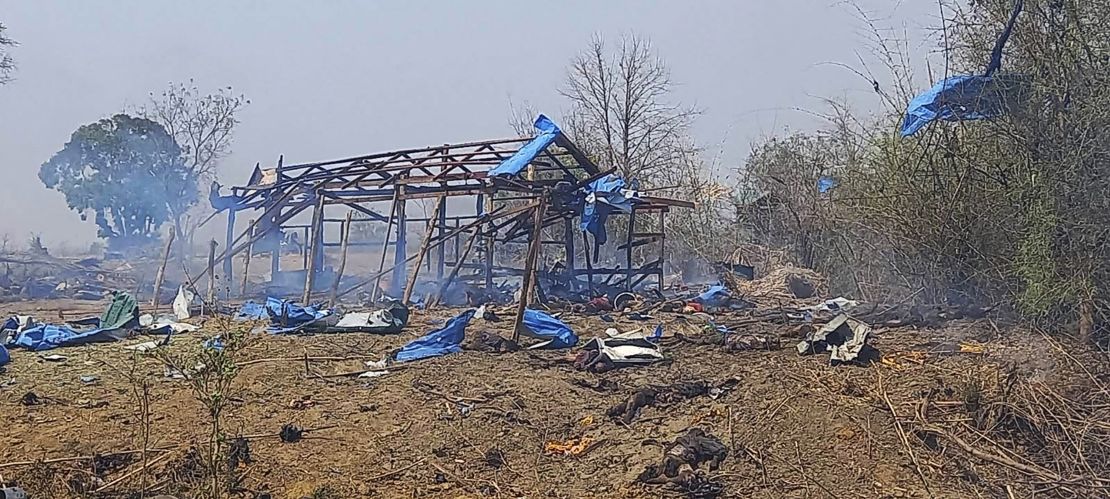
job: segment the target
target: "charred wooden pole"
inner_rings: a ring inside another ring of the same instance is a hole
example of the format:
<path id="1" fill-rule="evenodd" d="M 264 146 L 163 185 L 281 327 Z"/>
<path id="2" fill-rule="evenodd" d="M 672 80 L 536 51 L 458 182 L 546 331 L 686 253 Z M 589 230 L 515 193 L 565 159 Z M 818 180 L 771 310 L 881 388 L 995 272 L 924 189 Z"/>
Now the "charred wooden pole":
<path id="1" fill-rule="evenodd" d="M 572 286 L 576 286 L 577 282 L 575 275 L 575 251 L 574 238 L 573 221 L 570 217 L 564 220 L 564 238 L 565 242 L 564 246 L 566 273 L 576 282 L 572 282 Z"/>
<path id="2" fill-rule="evenodd" d="M 407 269 L 405 265 L 396 265 L 397 263 L 406 261 L 407 253 L 407 233 L 405 187 L 401 185 L 397 187 L 397 203 L 398 203 L 396 215 L 397 221 L 396 240 L 394 248 L 394 258 L 393 281 L 391 288 L 394 293 L 402 288 L 405 282 Z"/>
<path id="3" fill-rule="evenodd" d="M 273 246 L 271 253 L 271 282 L 276 282 L 280 270 L 281 242 L 281 231 L 279 221 L 282 207 L 279 205 L 284 203 L 284 195 L 283 198 L 275 201 L 268 225 L 267 230 Z M 281 186 L 283 174 L 283 155 L 279 155 L 276 169 L 275 182 L 269 193 L 271 196 L 275 193 L 277 188 Z"/>
<path id="4" fill-rule="evenodd" d="M 333 307 L 337 299 L 339 284 L 345 270 L 347 258 L 349 240 L 353 215 L 355 210 L 350 210 L 348 213 L 342 229 L 340 257 L 340 261 L 332 285 L 330 296 L 330 301 Z"/>
<path id="5" fill-rule="evenodd" d="M 225 248 L 230 248 L 234 245 L 235 233 L 234 233 L 236 218 L 236 211 L 234 207 L 228 207 L 227 226 L 225 236 Z M 233 255 L 226 251 L 223 260 L 223 271 L 225 282 L 229 287 L 233 281 Z"/>
<path id="6" fill-rule="evenodd" d="M 370 299 L 372 303 L 375 301 L 380 290 L 380 279 L 384 266 L 386 255 L 392 234 L 393 225 L 397 215 L 399 189 L 394 189 L 393 198 L 391 203 L 389 219 L 385 233 L 385 238 L 382 245 L 380 256 L 378 269 L 379 277 L 375 280 L 374 287 L 371 291 Z"/>
<path id="7" fill-rule="evenodd" d="M 440 197 L 437 208 L 438 212 L 438 224 L 439 226 L 437 235 L 442 238 L 446 231 L 446 218 L 447 214 L 446 205 L 447 200 L 446 197 Z M 444 276 L 445 269 L 446 245 L 441 245 L 437 248 L 436 275 L 437 281 L 442 281 Z M 442 187 L 446 188 L 445 182 Z"/>
<path id="8" fill-rule="evenodd" d="M 591 254 L 591 247 L 587 231 L 582 231 L 586 267 L 587 275 L 587 282 L 590 293 L 592 296 L 594 293 L 593 278 L 593 262 Z"/>
<path id="9" fill-rule="evenodd" d="M 540 199 L 535 209 L 534 224 L 529 247 L 526 258 L 521 290 L 521 295 L 515 319 L 512 340 L 518 342 L 523 327 L 524 315 L 530 300 L 535 281 L 534 275 L 540 248 L 542 244 L 542 229 L 545 211 L 548 200 L 546 191 Z"/>
<path id="10" fill-rule="evenodd" d="M 216 278 L 214 273 L 216 249 L 218 245 L 216 240 L 212 239 L 209 244 L 209 251 L 207 267 L 208 279 L 208 283 L 206 295 L 206 301 L 210 306 L 214 304 L 215 298 Z"/>
<path id="11" fill-rule="evenodd" d="M 658 284 L 658 288 L 662 290 L 664 283 L 664 268 L 666 252 L 665 239 L 665 223 L 666 209 L 659 211 L 658 229 L 659 239 L 659 265 L 657 274 Z"/>
<path id="12" fill-rule="evenodd" d="M 152 310 L 152 314 L 156 316 L 158 311 L 160 291 L 164 281 L 166 267 L 170 256 L 176 233 L 175 227 L 171 225 L 169 231 L 160 266 L 155 279 L 153 294 L 151 301 Z"/>
<path id="13" fill-rule="evenodd" d="M 240 297 L 246 296 L 249 279 L 249 271 L 253 250 L 253 243 L 247 245 L 243 271 L 243 275 L 240 288 Z M 254 230 L 255 221 L 253 218 L 250 222 L 249 237 L 254 237 L 255 228 Z"/>
<path id="14" fill-rule="evenodd" d="M 317 197 L 317 203 L 313 213 L 311 225 L 312 231 L 310 252 L 310 256 L 307 262 L 306 270 L 305 287 L 302 296 L 302 304 L 307 305 L 309 304 L 314 285 L 319 262 L 322 258 L 323 230 L 323 218 L 325 203 L 325 198 L 321 192 L 317 191 L 315 194 Z M 305 243 L 309 244 L 307 236 Z"/>
<path id="15" fill-rule="evenodd" d="M 625 244 L 626 246 L 625 262 L 626 266 L 624 287 L 626 291 L 631 291 L 632 287 L 633 265 L 632 266 L 633 256 L 633 242 L 635 235 L 635 216 L 636 212 L 634 206 L 629 213 L 626 240 Z"/>
<path id="16" fill-rule="evenodd" d="M 485 286 L 487 291 L 491 291 L 493 287 L 494 244 L 496 238 L 496 234 L 492 232 L 485 237 L 484 246 L 484 268 Z M 485 204 L 483 213 L 491 213 L 493 210 L 493 205 L 494 197 L 492 191 L 485 195 Z"/>
<path id="17" fill-rule="evenodd" d="M 434 234 L 439 216 L 444 205 L 445 195 L 441 194 L 438 199 L 433 215 L 428 220 L 428 226 L 421 245 L 412 274 L 408 276 L 408 280 L 402 295 L 402 303 L 408 304 L 410 299 L 420 270 L 420 266 L 428 251 Z M 443 248 L 442 239 L 437 248 Z"/>

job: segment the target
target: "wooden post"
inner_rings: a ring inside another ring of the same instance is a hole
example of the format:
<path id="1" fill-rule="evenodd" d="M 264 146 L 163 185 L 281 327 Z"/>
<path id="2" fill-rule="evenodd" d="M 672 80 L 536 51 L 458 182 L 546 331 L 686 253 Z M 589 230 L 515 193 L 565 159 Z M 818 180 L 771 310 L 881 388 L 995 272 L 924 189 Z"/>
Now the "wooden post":
<path id="1" fill-rule="evenodd" d="M 348 213 L 342 229 L 341 249 L 340 260 L 333 282 L 330 297 L 330 301 L 333 307 L 337 299 L 339 284 L 341 278 L 344 272 L 347 259 L 348 247 L 352 221 L 354 210 L 350 210 Z"/>
<path id="2" fill-rule="evenodd" d="M 398 204 L 396 216 L 397 220 L 396 225 L 396 241 L 394 247 L 394 268 L 391 289 L 395 292 L 402 289 L 404 284 L 407 270 L 405 265 L 396 265 L 397 263 L 406 261 L 407 253 L 407 233 L 405 187 L 402 185 L 396 187 L 398 196 L 397 201 Z"/>
<path id="3" fill-rule="evenodd" d="M 209 252 L 207 268 L 208 278 L 208 284 L 206 296 L 206 301 L 209 305 L 213 305 L 215 300 L 215 296 L 216 278 L 214 273 L 216 249 L 218 245 L 217 240 L 211 239 L 209 246 Z"/>
<path id="4" fill-rule="evenodd" d="M 485 277 L 485 286 L 487 290 L 492 290 L 493 286 L 494 245 L 496 236 L 492 231 L 485 239 L 484 269 Z M 493 202 L 494 200 L 493 191 L 486 195 L 485 204 L 485 209 L 483 213 L 491 213 L 493 210 Z"/>
<path id="5" fill-rule="evenodd" d="M 569 218 L 564 220 L 564 235 L 565 243 L 564 247 L 565 255 L 565 264 L 568 275 L 569 275 L 576 280 L 575 273 L 575 253 L 573 220 Z"/>
<path id="6" fill-rule="evenodd" d="M 588 283 L 588 288 L 592 296 L 594 292 L 593 279 L 593 264 L 591 247 L 587 231 L 582 232 L 583 237 L 586 266 Z"/>
<path id="7" fill-rule="evenodd" d="M 664 281 L 664 268 L 666 252 L 665 239 L 665 220 L 666 210 L 660 210 L 659 213 L 658 229 L 659 237 L 659 267 L 657 276 L 658 282 L 658 287 L 660 291 L 663 289 Z"/>
<path id="8" fill-rule="evenodd" d="M 267 225 L 274 245 L 271 254 L 271 282 L 276 282 L 280 270 L 281 244 L 282 235 L 280 226 L 278 222 L 281 215 L 281 206 L 274 206 L 270 221 Z M 276 175 L 275 183 L 270 192 L 272 194 L 282 184 L 283 155 L 280 155 L 276 167 Z M 284 203 L 284 199 L 278 199 L 274 203 Z"/>
<path id="9" fill-rule="evenodd" d="M 311 224 L 312 232 L 310 252 L 310 256 L 307 262 L 306 271 L 305 286 L 301 303 L 306 306 L 309 305 L 314 285 L 318 262 L 321 256 L 322 245 L 323 241 L 323 224 L 324 204 L 325 198 L 321 192 L 316 192 L 317 202 L 313 215 Z M 306 236 L 305 244 L 309 243 Z"/>
<path id="10" fill-rule="evenodd" d="M 635 208 L 633 207 L 629 214 L 626 241 L 626 259 L 625 280 L 624 287 L 626 291 L 631 291 L 633 270 L 632 265 L 633 241 L 635 233 Z"/>
<path id="11" fill-rule="evenodd" d="M 426 255 L 436 227 L 440 212 L 444 204 L 445 195 L 440 193 L 436 207 L 433 214 L 428 221 L 428 226 L 421 245 L 413 271 L 409 277 L 402 296 L 402 302 L 408 305 L 420 268 L 421 264 Z M 442 240 L 437 248 L 442 248 Z"/>
<path id="12" fill-rule="evenodd" d="M 234 245 L 235 233 L 234 233 L 236 217 L 236 211 L 234 207 L 228 207 L 227 224 L 225 239 L 225 248 L 229 249 Z M 228 250 L 225 255 L 223 261 L 223 270 L 225 282 L 230 289 L 233 278 L 233 257 Z"/>
<path id="13" fill-rule="evenodd" d="M 545 192 L 540 199 L 539 203 L 535 209 L 534 224 L 529 247 L 527 254 L 521 290 L 521 295 L 514 324 L 512 340 L 518 343 L 523 326 L 524 314 L 529 302 L 535 282 L 534 274 L 542 241 L 542 227 L 547 200 L 547 193 Z"/>
<path id="14" fill-rule="evenodd" d="M 390 209 L 390 215 L 385 234 L 385 238 L 382 245 L 378 269 L 379 277 L 375 280 L 374 287 L 371 291 L 370 298 L 371 303 L 375 301 L 380 290 L 380 274 L 384 268 L 384 264 L 389 244 L 391 238 L 394 221 L 397 215 L 398 201 L 398 195 L 399 191 L 395 187 Z"/>
<path id="15" fill-rule="evenodd" d="M 440 245 L 437 249 L 436 274 L 437 281 L 442 281 L 444 276 L 445 267 L 446 245 Z M 446 201 L 446 197 L 441 197 L 437 209 L 439 214 L 438 221 L 439 226 L 437 235 L 442 238 L 446 232 Z M 442 186 L 446 189 L 446 183 Z"/>
<path id="16" fill-rule="evenodd" d="M 164 250 L 161 264 L 157 273 L 154 285 L 153 296 L 151 300 L 152 314 L 156 316 L 158 311 L 160 291 L 164 281 L 165 271 L 174 241 L 176 233 L 175 227 L 171 225 Z"/>
<path id="17" fill-rule="evenodd" d="M 253 242 L 247 245 L 243 271 L 243 275 L 239 294 L 241 298 L 247 294 L 247 290 L 249 278 L 249 271 L 253 250 Z M 255 221 L 253 218 L 250 222 L 251 228 L 247 230 L 250 232 L 249 238 L 253 238 L 255 230 L 254 227 Z"/>
<path id="18" fill-rule="evenodd" d="M 451 283 L 457 276 L 467 257 L 470 253 L 481 231 L 479 226 L 472 235 L 468 239 L 465 248 L 461 254 L 456 251 L 456 261 L 446 279 L 441 281 L 441 285 L 437 294 L 428 305 L 433 306 L 438 304 L 443 296 L 447 291 Z"/>

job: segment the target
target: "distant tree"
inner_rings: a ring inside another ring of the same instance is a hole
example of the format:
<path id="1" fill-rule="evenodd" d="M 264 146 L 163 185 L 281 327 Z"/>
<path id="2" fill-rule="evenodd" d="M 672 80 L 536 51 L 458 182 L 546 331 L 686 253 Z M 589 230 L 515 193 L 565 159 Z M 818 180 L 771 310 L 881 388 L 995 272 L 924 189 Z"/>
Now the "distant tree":
<path id="1" fill-rule="evenodd" d="M 185 83 L 171 83 L 159 96 L 151 92 L 148 104 L 138 110 L 140 116 L 160 124 L 181 148 L 184 167 L 198 179 L 198 189 L 216 180 L 219 161 L 230 153 L 234 130 L 239 123 L 238 114 L 250 101 L 244 96 L 234 94 L 231 87 L 220 88 L 217 92 L 206 94 L 201 92 L 192 79 Z M 185 212 L 172 212 L 175 229 L 179 235 L 177 244 L 180 250 L 191 244 L 192 236 L 204 216 L 187 216 Z M 178 251 L 178 257 L 184 257 L 186 251 Z M 198 210 L 208 208 L 197 206 Z"/>
<path id="2" fill-rule="evenodd" d="M 155 237 L 159 228 L 195 204 L 198 198 L 198 175 L 189 167 L 183 150 L 162 126 L 153 121 L 124 114 L 117 115 L 78 128 L 67 144 L 40 168 L 39 177 L 47 187 L 63 193 L 70 208 L 81 214 L 83 220 L 91 210 L 98 228 L 98 236 L 107 239 L 110 248 L 121 249 L 147 242 Z"/>
<path id="3" fill-rule="evenodd" d="M 572 103 L 571 115 L 564 117 L 566 128 L 576 141 L 606 167 L 615 167 L 624 177 L 637 177 L 650 184 L 655 174 L 673 167 L 676 158 L 687 155 L 692 149 L 688 133 L 691 122 L 699 114 L 697 110 L 670 101 L 674 84 L 666 64 L 654 51 L 649 40 L 632 34 L 623 38 L 614 53 L 610 51 L 601 37 L 594 37 L 589 46 L 572 61 L 561 94 Z"/>
<path id="4" fill-rule="evenodd" d="M 15 63 L 9 52 L 10 48 L 16 46 L 17 42 L 7 37 L 4 33 L 7 28 L 0 22 L 0 85 L 11 81 L 11 74 L 15 68 Z"/>
<path id="5" fill-rule="evenodd" d="M 218 161 L 230 153 L 234 129 L 239 123 L 237 115 L 250 101 L 242 95 L 233 95 L 231 87 L 222 88 L 215 93 L 203 94 L 191 79 L 188 83 L 173 83 L 159 95 L 151 93 L 149 103 L 138 111 L 141 116 L 157 123 L 180 145 L 185 166 L 203 182 L 215 179 Z"/>

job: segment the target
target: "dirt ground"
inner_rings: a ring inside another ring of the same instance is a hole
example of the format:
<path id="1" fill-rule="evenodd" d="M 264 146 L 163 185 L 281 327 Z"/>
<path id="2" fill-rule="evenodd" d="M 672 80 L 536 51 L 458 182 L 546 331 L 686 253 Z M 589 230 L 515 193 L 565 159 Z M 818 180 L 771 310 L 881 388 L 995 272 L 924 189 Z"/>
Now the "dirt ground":
<path id="1" fill-rule="evenodd" d="M 306 367 L 303 357 L 357 357 L 372 361 L 435 327 L 458 310 L 415 311 L 408 327 L 399 335 L 258 336 L 240 355 L 236 394 L 222 424 L 228 437 L 249 435 L 250 463 L 238 463 L 239 497 L 322 498 L 359 497 L 704 497 L 671 485 L 646 485 L 636 480 L 646 466 L 660 463 L 664 446 L 690 428 L 699 427 L 728 445 L 729 455 L 716 471 L 701 467 L 707 478 L 723 487 L 722 497 L 1027 497 L 1035 486 L 1012 470 L 922 438 L 891 414 L 910 420 L 927 391 L 937 407 L 952 407 L 950 413 L 929 416 L 956 426 L 969 417 L 962 410 L 975 379 L 1009 370 L 1029 379 L 1050 377 L 1068 362 L 1061 352 L 1029 348 L 1030 330 L 997 327 L 991 319 L 951 322 L 937 329 L 877 328 L 871 341 L 891 362 L 864 367 L 829 366 L 827 355 L 800 356 L 794 351 L 798 326 L 754 323 L 747 330 L 783 337 L 783 349 L 731 353 L 673 338 L 663 341 L 667 362 L 597 374 L 575 371 L 564 351 L 466 352 L 404 365 L 382 377 L 364 379 L 342 374 L 366 370 L 360 359 L 313 361 Z M 108 455 L 141 447 L 141 418 L 130 377 L 151 379 L 151 449 L 151 470 L 144 483 L 157 492 L 183 497 L 201 496 L 192 446 L 204 447 L 210 419 L 185 380 L 168 377 L 161 361 L 122 349 L 150 338 L 48 351 L 67 358 L 50 362 L 37 352 L 17 351 L 0 377 L 0 481 L 22 485 L 35 497 L 140 497 L 139 455 Z M 642 387 L 684 381 L 706 381 L 716 386 L 732 378 L 736 386 L 714 400 L 706 395 L 646 409 L 630 425 L 605 416 L 608 409 Z M 615 325 L 591 316 L 563 315 L 584 342 L 613 326 L 622 331 L 662 324 L 668 333 L 696 337 L 702 327 L 687 316 L 656 312 L 656 322 L 636 322 L 617 316 Z M 26 302 L 6 304 L 8 311 L 54 318 L 58 309 L 74 311 L 74 303 Z M 210 322 L 202 331 L 176 336 L 168 351 L 187 351 L 218 332 Z M 577 456 L 545 452 L 545 444 L 585 438 L 591 443 Z M 511 321 L 472 323 L 467 335 L 486 329 L 508 337 Z M 301 441 L 286 443 L 276 435 L 286 423 L 310 430 Z M 955 342 L 983 347 L 982 352 L 939 354 Z M 50 460 L 97 455 L 97 459 Z M 82 304 L 95 313 L 100 304 Z"/>

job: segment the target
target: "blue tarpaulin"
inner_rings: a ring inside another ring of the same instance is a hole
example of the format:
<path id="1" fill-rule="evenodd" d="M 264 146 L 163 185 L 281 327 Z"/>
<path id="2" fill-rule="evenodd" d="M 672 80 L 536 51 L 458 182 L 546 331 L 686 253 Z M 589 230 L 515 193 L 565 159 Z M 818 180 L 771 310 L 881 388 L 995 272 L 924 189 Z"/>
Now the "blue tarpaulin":
<path id="1" fill-rule="evenodd" d="M 127 338 L 127 330 L 120 328 L 99 328 L 99 318 L 95 318 L 96 324 L 91 330 L 79 330 L 67 325 L 41 324 L 26 330 L 18 334 L 12 344 L 19 347 L 35 351 L 47 350 L 59 347 L 74 346 L 92 343 L 118 341 Z"/>
<path id="2" fill-rule="evenodd" d="M 4 345 L 0 345 L 0 366 L 7 365 L 10 361 L 10 355 L 8 351 Z"/>
<path id="3" fill-rule="evenodd" d="M 540 113 L 534 122 L 534 126 L 540 133 L 511 156 L 489 171 L 489 176 L 514 176 L 518 174 L 553 142 L 561 132 L 558 126 L 544 115 Z"/>
<path id="4" fill-rule="evenodd" d="M 817 182 L 818 191 L 823 194 L 828 192 L 837 186 L 839 182 L 835 177 L 827 176 L 820 176 Z"/>
<path id="5" fill-rule="evenodd" d="M 331 316 L 333 311 L 329 309 L 321 309 L 315 306 L 304 306 L 274 297 L 267 297 L 266 304 L 260 304 L 250 301 L 244 302 L 236 316 L 236 320 L 270 320 L 271 324 L 266 330 L 273 334 L 280 334 L 296 332 L 313 325 L 318 321 Z"/>
<path id="6" fill-rule="evenodd" d="M 547 341 L 532 348 L 546 348 L 557 349 L 570 348 L 577 344 L 578 338 L 568 325 L 556 318 L 542 311 L 530 309 L 525 309 L 523 324 L 530 336 Z"/>
<path id="7" fill-rule="evenodd" d="M 626 186 L 624 179 L 612 174 L 596 180 L 589 184 L 586 189 L 587 195 L 580 226 L 581 230 L 587 231 L 594 235 L 595 256 L 597 249 L 606 242 L 607 238 L 605 223 L 608 217 L 614 210 L 623 213 L 632 212 L 632 199 L 625 197 L 623 190 Z"/>
<path id="8" fill-rule="evenodd" d="M 410 361 L 460 352 L 465 333 L 465 329 L 473 318 L 476 311 L 472 309 L 464 312 L 448 321 L 444 326 L 408 343 L 399 351 L 395 355 L 395 360 L 401 362 Z"/>
<path id="9" fill-rule="evenodd" d="M 909 104 L 901 130 L 902 137 L 913 135 L 929 123 L 936 120 L 949 121 L 974 120 L 988 119 L 1000 116 L 1005 112 L 1002 96 L 995 79 L 990 76 L 960 75 L 943 80 L 927 91 L 915 97 Z"/>
<path id="10" fill-rule="evenodd" d="M 36 351 L 48 350 L 59 347 L 74 346 L 92 343 L 118 341 L 126 338 L 130 329 L 138 325 L 138 308 L 134 297 L 127 293 L 113 292 L 112 300 L 101 317 L 88 318 L 61 325 L 39 323 L 17 334 L 11 344 L 23 348 Z M 11 330 L 11 324 L 18 328 L 18 321 L 10 318 L 2 328 Z"/>

